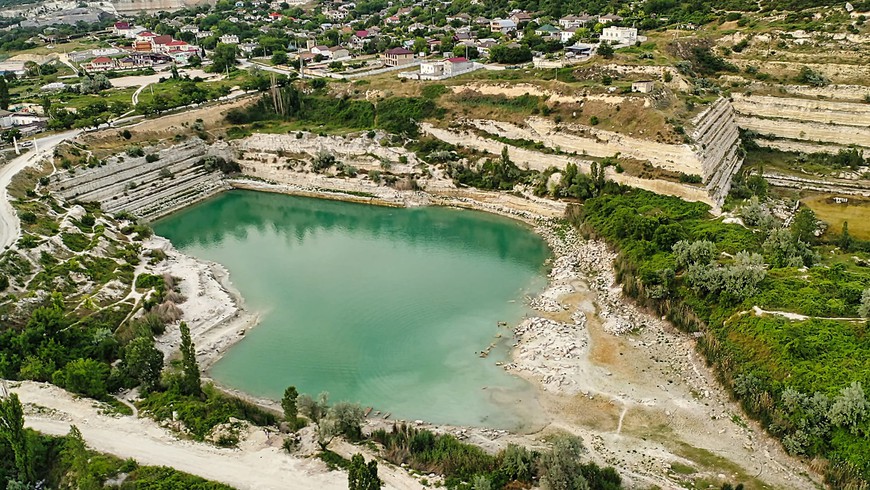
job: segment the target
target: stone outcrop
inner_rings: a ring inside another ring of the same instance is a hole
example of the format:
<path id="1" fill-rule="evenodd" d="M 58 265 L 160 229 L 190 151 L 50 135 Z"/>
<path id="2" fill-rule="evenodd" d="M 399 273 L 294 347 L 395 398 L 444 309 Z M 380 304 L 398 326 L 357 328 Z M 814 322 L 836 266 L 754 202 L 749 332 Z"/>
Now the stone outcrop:
<path id="1" fill-rule="evenodd" d="M 193 139 L 168 149 L 152 152 L 160 157 L 157 161 L 148 162 L 145 157 L 116 156 L 109 158 L 103 166 L 64 172 L 52 178 L 52 191 L 67 200 L 94 201 L 99 202 L 103 211 L 110 213 L 128 212 L 145 219 L 153 219 L 215 194 L 224 188 L 219 171 L 208 171 L 204 166 L 199 164 L 203 157 L 222 153 L 221 146 L 207 145 L 200 139 Z"/>

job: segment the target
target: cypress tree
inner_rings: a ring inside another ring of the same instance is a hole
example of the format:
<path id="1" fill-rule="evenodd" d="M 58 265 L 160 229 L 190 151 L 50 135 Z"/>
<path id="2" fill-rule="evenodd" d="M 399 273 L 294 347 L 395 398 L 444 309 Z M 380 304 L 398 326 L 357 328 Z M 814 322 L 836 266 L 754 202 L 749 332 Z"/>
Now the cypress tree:
<path id="1" fill-rule="evenodd" d="M 195 348 L 191 339 L 189 327 L 183 321 L 180 326 L 181 336 L 182 372 L 181 389 L 184 394 L 195 396 L 201 395 L 201 386 L 200 373 L 196 359 L 195 352 Z"/>

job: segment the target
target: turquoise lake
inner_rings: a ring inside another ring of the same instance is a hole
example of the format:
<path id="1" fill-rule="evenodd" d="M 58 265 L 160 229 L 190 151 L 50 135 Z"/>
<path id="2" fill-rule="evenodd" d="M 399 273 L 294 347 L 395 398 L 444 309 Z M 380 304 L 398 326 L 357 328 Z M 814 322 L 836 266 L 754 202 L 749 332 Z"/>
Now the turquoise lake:
<path id="1" fill-rule="evenodd" d="M 538 422 L 535 388 L 495 364 L 508 358 L 511 329 L 497 326 L 501 320 L 513 327 L 528 311 L 523 298 L 540 292 L 546 284 L 545 262 L 551 255 L 546 243 L 528 227 L 510 219 L 481 212 L 434 207 L 399 209 L 234 189 L 155 222 L 154 229 L 186 254 L 220 263 L 229 270 L 231 281 L 244 297 L 248 310 L 261 313 L 261 322 L 210 369 L 210 375 L 221 384 L 257 396 L 279 399 L 287 385 L 295 385 L 301 393 L 329 392 L 331 401 L 349 400 L 404 419 L 522 430 Z M 478 354 L 495 341 L 497 345 L 486 359 Z"/>

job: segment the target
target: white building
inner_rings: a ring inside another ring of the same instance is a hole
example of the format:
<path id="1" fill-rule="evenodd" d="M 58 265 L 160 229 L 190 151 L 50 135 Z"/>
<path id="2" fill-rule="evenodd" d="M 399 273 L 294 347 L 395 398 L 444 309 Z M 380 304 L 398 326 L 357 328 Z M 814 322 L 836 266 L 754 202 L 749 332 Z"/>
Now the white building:
<path id="1" fill-rule="evenodd" d="M 600 38 L 601 41 L 606 41 L 612 44 L 625 44 L 629 45 L 634 44 L 637 40 L 637 29 L 632 27 L 607 27 L 602 30 Z"/>
<path id="2" fill-rule="evenodd" d="M 420 66 L 420 74 L 424 76 L 439 77 L 444 74 L 444 62 L 423 62 Z"/>
<path id="3" fill-rule="evenodd" d="M 649 80 L 645 80 L 641 81 L 636 81 L 632 83 L 631 90 L 632 92 L 645 93 L 651 93 L 654 89 L 654 82 Z"/>
<path id="4" fill-rule="evenodd" d="M 222 35 L 219 39 L 220 43 L 227 44 L 239 44 L 239 39 L 237 35 L 231 34 L 224 34 L 226 35 Z"/>

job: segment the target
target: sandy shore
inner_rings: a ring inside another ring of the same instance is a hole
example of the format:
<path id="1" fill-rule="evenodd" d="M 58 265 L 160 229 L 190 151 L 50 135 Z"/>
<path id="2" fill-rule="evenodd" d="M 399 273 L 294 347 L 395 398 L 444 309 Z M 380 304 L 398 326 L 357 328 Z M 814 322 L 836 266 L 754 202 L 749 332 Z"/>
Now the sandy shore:
<path id="1" fill-rule="evenodd" d="M 183 313 L 182 321 L 186 322 L 190 330 L 201 369 L 205 370 L 217 361 L 230 347 L 243 338 L 246 332 L 258 323 L 259 315 L 246 309 L 241 295 L 231 284 L 228 271 L 220 264 L 199 259 L 180 253 L 166 238 L 154 236 L 143 242 L 143 248 L 161 251 L 166 254 L 166 259 L 151 267 L 151 274 L 168 274 L 179 279 L 180 292 L 188 299 L 180 305 Z M 171 326 L 164 334 L 156 339 L 157 347 L 168 356 L 177 352 L 180 344 L 180 332 L 176 326 Z"/>

